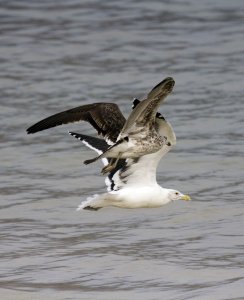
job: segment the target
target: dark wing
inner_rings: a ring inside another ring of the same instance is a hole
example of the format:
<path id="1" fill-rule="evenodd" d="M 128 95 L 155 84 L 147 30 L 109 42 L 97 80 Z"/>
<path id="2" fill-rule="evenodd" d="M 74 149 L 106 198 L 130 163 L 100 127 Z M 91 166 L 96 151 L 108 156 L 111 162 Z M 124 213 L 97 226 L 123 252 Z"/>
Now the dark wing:
<path id="1" fill-rule="evenodd" d="M 123 127 L 126 120 L 117 105 L 113 103 L 95 103 L 81 106 L 65 111 L 55 114 L 47 118 L 40 121 L 27 129 L 27 133 L 31 134 L 57 126 L 74 122 L 84 121 L 88 122 L 96 129 L 99 134 L 113 142 L 115 142 L 120 132 Z"/>
<path id="2" fill-rule="evenodd" d="M 109 146 L 105 140 L 103 139 L 78 133 L 72 132 L 69 131 L 69 134 L 77 139 L 81 141 L 89 148 L 95 151 L 99 154 L 103 153 L 105 151 L 109 148 Z"/>

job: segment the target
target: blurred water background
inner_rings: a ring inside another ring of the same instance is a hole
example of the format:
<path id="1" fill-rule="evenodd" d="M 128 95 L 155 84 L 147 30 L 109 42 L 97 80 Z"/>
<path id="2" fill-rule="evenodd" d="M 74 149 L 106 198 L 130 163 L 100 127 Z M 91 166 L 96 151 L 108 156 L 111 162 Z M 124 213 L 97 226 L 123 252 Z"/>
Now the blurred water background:
<path id="1" fill-rule="evenodd" d="M 1 128 L 0 209 L 0 299 L 8 299 L 104 299 L 231 300 L 244 299 L 244 214 L 243 200 L 244 178 L 243 142 L 244 108 L 244 71 L 243 64 L 244 42 L 244 4 L 242 0 L 130 1 L 71 0 L 67 1 L 1 0 L 0 5 L 0 124 Z M 104 192 L 104 178 L 99 173 L 101 163 L 86 166 L 81 163 L 94 155 L 66 133 L 69 130 L 90 134 L 96 133 L 86 124 L 57 127 L 34 135 L 26 135 L 25 128 L 50 115 L 80 105 L 101 101 L 117 103 L 125 115 L 129 114 L 133 97 L 143 98 L 151 88 L 166 76 L 174 76 L 176 87 L 160 110 L 173 125 L 178 139 L 177 147 L 163 159 L 158 171 L 158 181 L 163 186 L 180 190 L 191 195 L 193 200 L 189 203 L 175 202 L 158 209 L 146 209 L 128 210 L 108 208 L 95 212 L 76 212 L 75 208 L 91 194 Z"/>

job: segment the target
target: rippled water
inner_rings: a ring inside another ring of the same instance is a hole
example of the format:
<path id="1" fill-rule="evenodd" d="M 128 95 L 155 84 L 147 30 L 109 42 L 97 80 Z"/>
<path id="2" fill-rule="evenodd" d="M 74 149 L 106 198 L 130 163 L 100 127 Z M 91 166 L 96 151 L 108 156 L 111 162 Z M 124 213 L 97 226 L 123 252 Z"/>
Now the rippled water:
<path id="1" fill-rule="evenodd" d="M 105 299 L 201 299 L 244 299 L 244 221 L 243 194 L 244 184 L 243 99 L 244 1 L 217 0 L 213 1 L 77 1 L 45 1 L 0 1 L 0 47 L 1 159 L 0 178 L 1 198 L 0 289 L 1 299 Z M 175 91 L 160 110 L 173 124 L 178 140 L 176 148 L 164 158 L 159 168 L 158 179 L 162 186 L 176 188 L 193 196 L 191 203 L 176 202 L 158 209 L 127 210 L 108 208 L 95 212 L 75 212 L 76 206 L 89 195 L 104 191 L 103 177 L 99 173 L 100 163 L 84 166 L 81 161 L 94 155 L 66 133 L 69 129 L 87 133 L 95 132 L 85 124 L 65 126 L 29 136 L 25 134 L 25 129 L 37 121 L 54 113 L 86 103 L 105 101 L 117 102 L 127 116 L 133 96 L 141 98 L 156 84 L 167 76 L 173 76 L 176 81 Z"/>

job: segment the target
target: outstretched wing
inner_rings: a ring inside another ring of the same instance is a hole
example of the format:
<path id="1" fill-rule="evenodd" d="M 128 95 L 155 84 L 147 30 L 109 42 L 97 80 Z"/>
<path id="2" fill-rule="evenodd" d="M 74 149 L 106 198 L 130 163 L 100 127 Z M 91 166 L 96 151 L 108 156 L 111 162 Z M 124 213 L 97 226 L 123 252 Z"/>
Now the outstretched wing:
<path id="1" fill-rule="evenodd" d="M 53 115 L 40 121 L 27 129 L 27 133 L 31 134 L 57 126 L 61 125 L 75 122 L 84 121 L 88 122 L 97 130 L 98 134 L 100 134 L 106 139 L 107 139 L 113 143 L 115 142 L 118 136 L 126 121 L 122 113 L 117 105 L 113 103 L 95 103 L 77 107 L 72 109 L 61 112 Z"/>
<path id="2" fill-rule="evenodd" d="M 109 148 L 109 146 L 105 140 L 95 137 L 82 134 L 74 132 L 69 131 L 69 134 L 79 140 L 89 148 L 93 150 L 99 154 L 103 153 L 105 151 Z M 109 162 L 105 163 L 107 164 Z M 107 160 L 107 158 L 105 159 Z"/>
<path id="3" fill-rule="evenodd" d="M 155 120 L 157 112 L 159 106 L 162 102 L 173 89 L 175 81 L 170 77 L 168 77 L 165 79 L 153 88 L 148 95 L 146 99 L 137 104 L 135 108 L 131 113 L 124 125 L 124 126 L 121 131 L 121 136 L 125 135 L 129 132 L 131 128 L 135 123 L 139 124 L 143 126 L 148 122 L 151 120 Z"/>
<path id="4" fill-rule="evenodd" d="M 161 159 L 171 148 L 165 145 L 160 149 L 160 150 L 154 153 L 145 155 L 134 159 L 126 159 L 125 164 L 110 178 L 114 183 L 113 191 L 115 191 L 125 187 L 135 186 L 140 187 L 157 184 L 156 175 L 157 167 Z"/>

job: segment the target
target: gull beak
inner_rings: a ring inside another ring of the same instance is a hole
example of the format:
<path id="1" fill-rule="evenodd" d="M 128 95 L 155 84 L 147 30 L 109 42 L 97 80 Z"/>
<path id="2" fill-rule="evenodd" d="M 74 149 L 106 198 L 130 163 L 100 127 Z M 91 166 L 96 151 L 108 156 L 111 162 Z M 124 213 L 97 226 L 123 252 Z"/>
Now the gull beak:
<path id="1" fill-rule="evenodd" d="M 190 201 L 191 199 L 189 195 L 182 195 L 180 199 L 186 201 Z"/>

